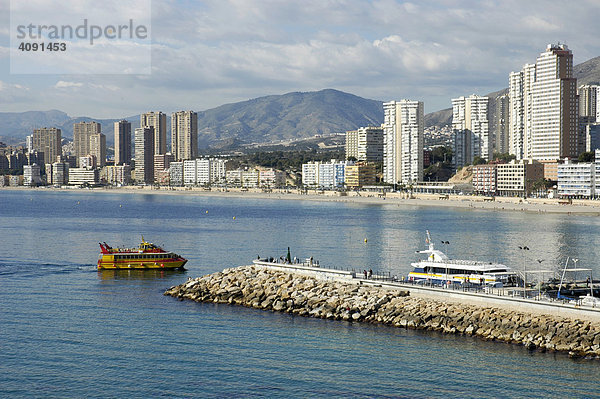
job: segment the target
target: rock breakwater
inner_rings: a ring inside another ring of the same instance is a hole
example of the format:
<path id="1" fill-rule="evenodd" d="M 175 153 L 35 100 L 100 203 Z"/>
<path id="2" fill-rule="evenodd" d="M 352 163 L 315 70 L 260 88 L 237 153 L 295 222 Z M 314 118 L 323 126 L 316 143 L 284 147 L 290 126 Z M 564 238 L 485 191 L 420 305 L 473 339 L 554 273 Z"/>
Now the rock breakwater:
<path id="1" fill-rule="evenodd" d="M 363 285 L 352 282 L 319 280 L 305 275 L 282 271 L 277 271 L 261 266 L 241 266 L 187 281 L 183 284 L 169 288 L 164 294 L 181 299 L 188 299 L 201 302 L 226 303 L 305 316 L 349 321 L 379 323 L 398 327 L 427 330 L 476 336 L 480 338 L 523 345 L 532 350 L 568 352 L 571 356 L 600 357 L 600 323 L 559 317 L 551 315 L 537 315 L 472 304 L 447 303 L 441 300 L 411 297 L 408 291 Z"/>

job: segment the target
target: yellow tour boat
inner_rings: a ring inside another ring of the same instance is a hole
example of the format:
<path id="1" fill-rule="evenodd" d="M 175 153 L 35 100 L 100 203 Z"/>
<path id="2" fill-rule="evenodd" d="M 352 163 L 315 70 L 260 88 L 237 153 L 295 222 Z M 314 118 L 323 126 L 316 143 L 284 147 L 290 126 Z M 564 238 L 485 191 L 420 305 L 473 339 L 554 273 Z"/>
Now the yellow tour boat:
<path id="1" fill-rule="evenodd" d="M 142 241 L 138 248 L 113 248 L 105 243 L 99 243 L 101 251 L 97 265 L 99 269 L 183 269 L 187 261 L 186 259 L 172 252 L 168 252 L 153 244 L 145 241 L 142 235 Z"/>

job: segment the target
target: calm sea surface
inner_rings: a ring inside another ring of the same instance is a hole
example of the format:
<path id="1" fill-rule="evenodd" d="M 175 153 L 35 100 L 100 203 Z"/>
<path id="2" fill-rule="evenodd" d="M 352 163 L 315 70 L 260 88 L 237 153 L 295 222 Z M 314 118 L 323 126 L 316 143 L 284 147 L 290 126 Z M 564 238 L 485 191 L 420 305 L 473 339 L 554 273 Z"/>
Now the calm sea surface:
<path id="1" fill-rule="evenodd" d="M 295 257 L 315 257 L 324 266 L 341 266 L 407 275 L 415 250 L 424 248 L 424 231 L 429 228 L 435 241 L 448 240 L 450 257 L 498 260 L 514 267 L 540 268 L 558 268 L 568 256 L 578 258 L 578 267 L 590 267 L 600 277 L 600 217 L 556 215 L 384 205 L 361 205 L 331 202 L 261 200 L 175 195 L 113 194 L 84 191 L 54 192 L 0 190 L 0 396 L 5 397 L 456 397 L 598 397 L 600 393 L 600 362 L 571 360 L 563 354 L 532 353 L 521 347 L 466 337 L 306 318 L 230 306 L 181 302 L 161 294 L 168 288 L 197 276 L 248 263 L 257 257 L 286 255 L 288 245 Z M 95 268 L 101 240 L 113 245 L 138 245 L 141 233 L 149 241 L 165 246 L 189 259 L 186 272 L 98 272 Z M 531 248 L 526 254 L 519 245 Z"/>

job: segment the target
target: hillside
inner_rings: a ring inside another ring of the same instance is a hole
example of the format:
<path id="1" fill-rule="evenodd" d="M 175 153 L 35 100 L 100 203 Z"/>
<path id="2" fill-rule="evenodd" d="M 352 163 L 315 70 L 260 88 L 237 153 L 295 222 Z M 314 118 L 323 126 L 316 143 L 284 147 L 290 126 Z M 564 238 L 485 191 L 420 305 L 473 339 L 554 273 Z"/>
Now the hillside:
<path id="1" fill-rule="evenodd" d="M 578 79 L 578 85 L 585 84 L 600 84 L 600 56 L 599 56 L 577 65 L 573 68 L 575 77 Z"/>
<path id="2" fill-rule="evenodd" d="M 327 89 L 316 92 L 295 92 L 282 95 L 268 96 L 222 106 L 198 113 L 199 147 L 204 147 L 224 139 L 235 139 L 245 143 L 259 143 L 311 137 L 315 135 L 342 132 L 364 126 L 382 124 L 383 112 L 382 102 L 363 98 L 336 90 Z"/>
<path id="3" fill-rule="evenodd" d="M 264 143 L 312 137 L 316 135 L 343 132 L 363 126 L 380 125 L 383 119 L 382 102 L 363 98 L 336 90 L 328 89 L 315 92 L 299 92 L 261 97 L 241 102 L 224 105 L 198 113 L 199 146 L 202 148 L 223 146 L 233 142 L 239 145 L 254 143 Z M 20 113 L 0 113 L 0 124 L 3 128 L 0 132 L 0 140 L 10 143 L 25 142 L 25 136 L 31 134 L 34 128 L 43 127 L 57 127 L 62 129 L 62 136 L 72 138 L 73 123 L 84 121 L 95 121 L 100 123 L 109 145 L 113 142 L 113 123 L 124 118 L 108 119 L 98 119 L 86 117 L 71 117 L 60 111 L 31 111 Z M 139 126 L 139 115 L 124 117 L 132 123 L 132 130 Z M 170 137 L 170 127 L 168 122 L 168 134 Z"/>

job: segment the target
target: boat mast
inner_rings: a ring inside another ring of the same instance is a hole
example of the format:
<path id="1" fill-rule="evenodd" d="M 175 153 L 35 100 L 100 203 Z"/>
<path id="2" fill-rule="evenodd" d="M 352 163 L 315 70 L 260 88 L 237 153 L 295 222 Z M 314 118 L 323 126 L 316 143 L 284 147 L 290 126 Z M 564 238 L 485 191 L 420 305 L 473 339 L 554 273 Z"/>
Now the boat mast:
<path id="1" fill-rule="evenodd" d="M 557 293 L 557 299 L 560 298 L 560 293 L 566 270 L 568 266 L 569 257 L 567 257 L 564 269 L 563 270 Z"/>
<path id="2" fill-rule="evenodd" d="M 429 230 L 426 230 L 426 233 L 427 237 L 426 241 L 429 245 L 429 250 L 432 251 L 434 250 L 434 245 L 432 239 L 431 239 Z"/>

